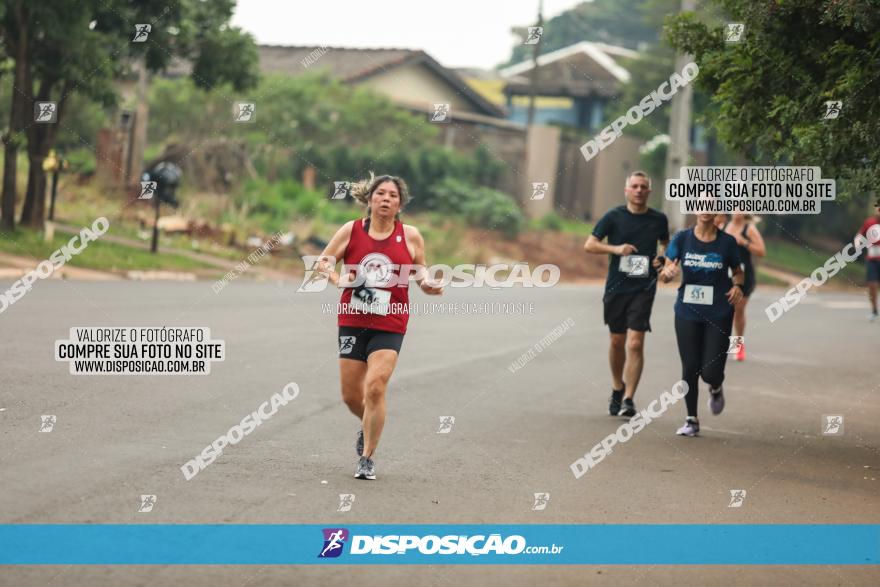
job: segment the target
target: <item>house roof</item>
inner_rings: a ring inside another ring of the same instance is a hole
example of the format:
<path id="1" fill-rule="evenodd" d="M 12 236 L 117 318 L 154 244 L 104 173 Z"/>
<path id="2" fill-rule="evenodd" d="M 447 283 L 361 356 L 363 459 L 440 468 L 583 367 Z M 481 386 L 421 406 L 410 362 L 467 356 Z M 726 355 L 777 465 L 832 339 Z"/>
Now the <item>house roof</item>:
<path id="1" fill-rule="evenodd" d="M 357 49 L 320 46 L 299 46 L 259 45 L 258 49 L 260 68 L 262 72 L 288 74 L 294 75 L 302 73 L 305 68 L 302 61 L 314 53 L 317 57 L 315 63 L 328 70 L 335 77 L 344 81 L 356 81 L 390 67 L 398 66 L 413 60 L 418 52 L 407 49 Z"/>
<path id="2" fill-rule="evenodd" d="M 638 53 L 632 50 L 603 43 L 583 41 L 573 45 L 539 56 L 537 61 L 540 92 L 543 85 L 553 86 L 549 93 L 560 93 L 565 94 L 568 90 L 573 95 L 595 92 L 608 94 L 612 88 L 629 81 L 630 75 L 626 69 L 617 63 L 616 59 L 637 57 Z M 508 79 L 511 90 L 519 90 L 528 85 L 527 73 L 533 69 L 533 61 L 530 59 L 500 70 L 500 74 Z M 567 86 L 569 90 L 560 89 Z"/>
<path id="3" fill-rule="evenodd" d="M 420 64 L 426 67 L 452 87 L 480 113 L 495 117 L 505 117 L 504 110 L 484 98 L 470 87 L 456 72 L 443 66 L 422 50 L 391 48 L 351 48 L 337 47 L 260 45 L 258 48 L 261 71 L 267 73 L 298 75 L 307 71 L 302 62 L 311 55 L 315 55 L 314 67 L 327 71 L 331 76 L 350 83 L 358 82 L 393 68 L 405 65 Z"/>

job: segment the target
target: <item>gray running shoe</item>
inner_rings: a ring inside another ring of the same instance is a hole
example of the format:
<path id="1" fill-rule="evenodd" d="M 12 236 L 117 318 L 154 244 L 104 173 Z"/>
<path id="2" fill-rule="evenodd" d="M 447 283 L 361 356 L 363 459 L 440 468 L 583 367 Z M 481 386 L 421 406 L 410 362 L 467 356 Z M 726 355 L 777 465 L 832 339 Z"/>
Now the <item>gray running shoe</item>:
<path id="1" fill-rule="evenodd" d="M 631 399 L 624 399 L 621 406 L 617 416 L 627 417 L 631 417 L 635 416 L 637 412 L 636 412 L 633 400 Z"/>
<path id="2" fill-rule="evenodd" d="M 710 385 L 709 391 L 710 391 L 708 402 L 708 406 L 712 413 L 712 414 L 717 415 L 721 413 L 725 406 L 725 399 L 723 393 L 723 386 L 717 389 L 713 389 Z"/>
<path id="3" fill-rule="evenodd" d="M 356 472 L 354 476 L 359 479 L 376 480 L 375 472 L 374 461 L 367 457 L 361 456 L 359 462 Z"/>
<path id="4" fill-rule="evenodd" d="M 682 427 L 678 429 L 676 433 L 683 436 L 694 437 L 698 435 L 700 428 L 699 423 L 696 419 L 692 419 L 688 418 L 685 423 Z"/>
<path id="5" fill-rule="evenodd" d="M 364 439 L 363 430 L 359 430 L 357 434 L 356 445 L 356 451 L 358 456 L 362 456 L 364 447 Z"/>

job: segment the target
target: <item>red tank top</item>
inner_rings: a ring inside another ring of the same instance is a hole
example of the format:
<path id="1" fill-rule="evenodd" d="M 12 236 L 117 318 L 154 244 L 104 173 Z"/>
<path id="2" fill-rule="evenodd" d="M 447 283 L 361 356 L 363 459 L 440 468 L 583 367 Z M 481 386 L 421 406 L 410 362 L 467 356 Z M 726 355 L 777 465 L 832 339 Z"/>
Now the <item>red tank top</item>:
<path id="1" fill-rule="evenodd" d="M 346 266 L 358 266 L 360 274 L 367 277 L 364 285 L 379 296 L 389 296 L 380 292 L 390 292 L 386 314 L 363 312 L 353 310 L 351 305 L 354 288 L 345 288 L 340 301 L 342 308 L 338 317 L 338 325 L 373 329 L 404 334 L 408 323 L 408 282 L 403 287 L 395 285 L 403 265 L 412 265 L 413 260 L 407 247 L 402 223 L 396 220 L 391 235 L 381 241 L 370 237 L 365 226 L 365 219 L 354 221 L 349 242 L 344 253 L 343 262 Z M 372 299 L 360 299 L 365 303 Z M 382 286 L 389 283 L 389 287 Z"/>

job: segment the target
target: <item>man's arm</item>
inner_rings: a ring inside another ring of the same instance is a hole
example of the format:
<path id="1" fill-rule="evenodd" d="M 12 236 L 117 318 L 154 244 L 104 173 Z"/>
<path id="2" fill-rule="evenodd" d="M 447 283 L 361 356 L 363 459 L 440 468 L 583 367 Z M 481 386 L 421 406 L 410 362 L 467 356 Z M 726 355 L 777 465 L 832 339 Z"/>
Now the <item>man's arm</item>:
<path id="1" fill-rule="evenodd" d="M 632 244 L 612 245 L 605 243 L 600 240 L 594 235 L 590 235 L 586 242 L 585 241 L 584 249 L 587 253 L 600 254 L 604 254 L 627 255 L 638 251 Z"/>
<path id="2" fill-rule="evenodd" d="M 659 245 L 657 249 L 657 253 L 654 260 L 653 260 L 652 264 L 656 270 L 662 269 L 665 263 L 665 252 L 669 242 L 668 236 L 665 240 L 660 240 Z"/>
<path id="3" fill-rule="evenodd" d="M 598 254 L 629 255 L 637 251 L 636 247 L 630 244 L 612 245 L 601 242 L 612 232 L 615 222 L 616 215 L 614 209 L 605 214 L 597 223 L 592 233 L 585 243 L 584 249 L 587 253 Z"/>

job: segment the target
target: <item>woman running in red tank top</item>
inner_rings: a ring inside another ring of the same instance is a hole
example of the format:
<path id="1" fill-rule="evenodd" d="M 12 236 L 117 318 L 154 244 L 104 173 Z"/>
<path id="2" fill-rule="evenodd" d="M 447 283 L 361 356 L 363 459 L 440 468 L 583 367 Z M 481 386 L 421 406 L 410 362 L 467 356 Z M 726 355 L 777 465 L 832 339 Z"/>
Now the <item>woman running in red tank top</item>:
<path id="1" fill-rule="evenodd" d="M 409 197 L 406 183 L 400 178 L 387 175 L 375 177 L 351 186 L 352 195 L 367 206 L 365 218 L 349 222 L 337 231 L 321 255 L 317 270 L 328 277 L 331 283 L 343 289 L 340 302 L 339 324 L 339 357 L 342 398 L 350 410 L 363 424 L 357 435 L 356 445 L 359 461 L 354 477 L 364 479 L 375 479 L 374 454 L 383 429 L 386 415 L 385 392 L 399 355 L 409 318 L 408 284 L 411 276 L 427 295 L 442 295 L 441 284 L 427 277 L 423 237 L 415 227 L 400 222 L 399 214 Z M 334 270 L 337 259 L 343 259 L 342 275 Z"/>

